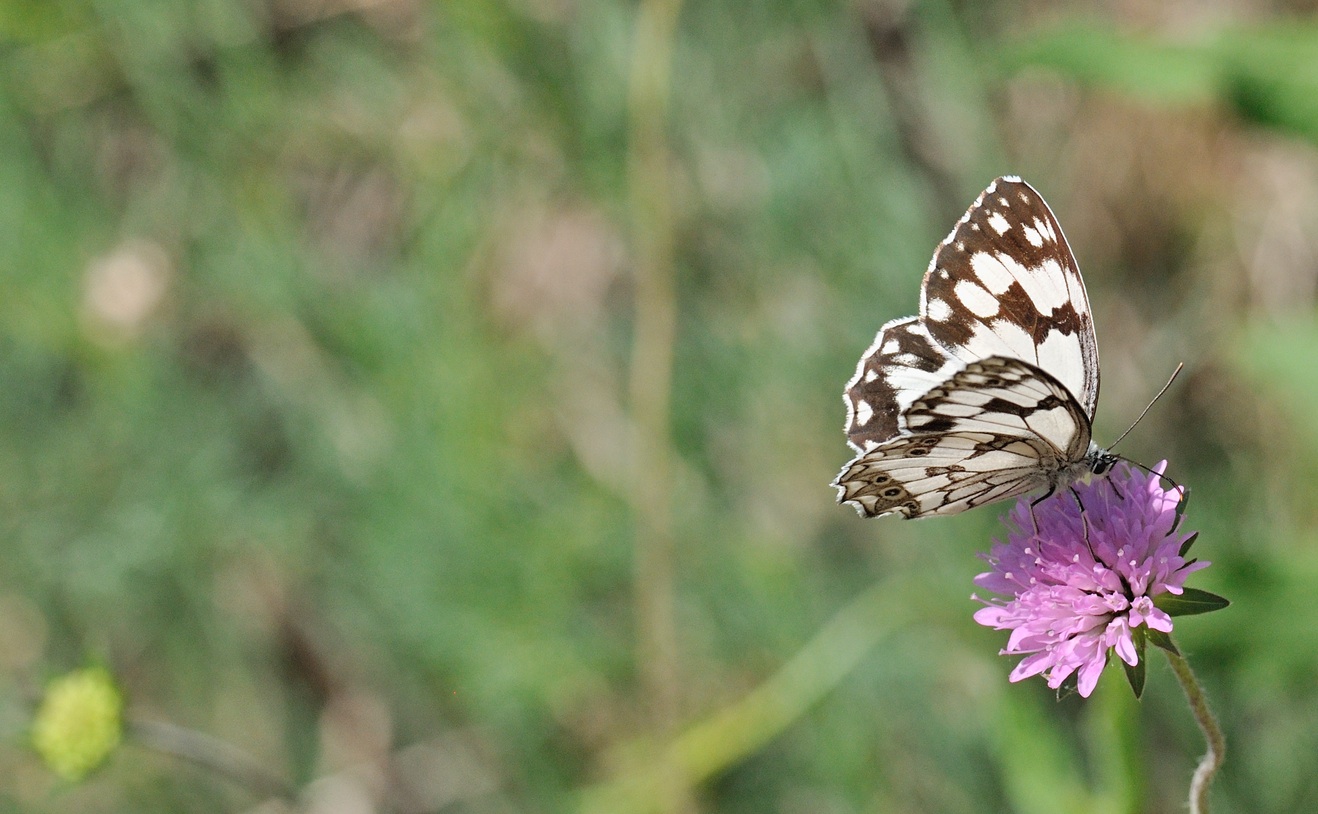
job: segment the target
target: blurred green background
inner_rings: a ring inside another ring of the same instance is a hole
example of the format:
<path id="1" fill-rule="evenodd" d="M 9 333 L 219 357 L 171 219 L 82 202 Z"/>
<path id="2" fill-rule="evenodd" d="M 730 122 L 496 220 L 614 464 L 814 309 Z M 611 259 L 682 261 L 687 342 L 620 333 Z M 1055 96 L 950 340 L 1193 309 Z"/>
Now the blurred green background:
<path id="1" fill-rule="evenodd" d="M 1191 583 L 1233 599 L 1230 610 L 1177 621 L 1177 635 L 1222 715 L 1231 754 L 1213 794 L 1217 812 L 1318 811 L 1318 31 L 1310 2 L 1172 4 L 855 0 L 851 2 L 269 0 L 0 3 L 0 812 L 582 812 L 586 814 L 937 812 L 1178 812 L 1202 743 L 1165 662 L 1155 654 L 1141 703 L 1113 670 L 1092 699 L 1056 701 L 1040 679 L 1009 685 L 1004 635 L 975 626 L 970 595 L 1003 506 L 920 523 L 859 520 L 827 484 L 847 459 L 840 389 L 881 323 L 915 311 L 920 277 L 938 240 L 995 174 L 1019 173 L 1048 197 L 1086 271 L 1104 362 L 1097 440 L 1113 440 L 1181 360 L 1188 371 L 1121 449 L 1146 464 L 1164 458 L 1194 493 L 1187 518 L 1211 567 Z M 88 663 L 112 669 L 135 721 L 168 722 L 223 739 L 299 789 L 285 803 L 130 739 L 82 784 L 58 781 L 27 747 L 32 704 L 49 678 Z"/>

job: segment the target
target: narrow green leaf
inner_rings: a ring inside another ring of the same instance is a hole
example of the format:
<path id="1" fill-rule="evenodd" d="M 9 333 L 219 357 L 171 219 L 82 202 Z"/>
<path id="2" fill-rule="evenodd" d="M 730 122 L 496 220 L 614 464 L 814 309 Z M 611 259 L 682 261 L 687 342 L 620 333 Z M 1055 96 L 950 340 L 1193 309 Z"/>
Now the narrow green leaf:
<path id="1" fill-rule="evenodd" d="M 1158 647 L 1166 651 L 1179 656 L 1180 652 L 1168 634 L 1163 632 L 1150 630 L 1148 633 L 1148 640 Z"/>
<path id="2" fill-rule="evenodd" d="M 1181 595 L 1162 594 L 1154 598 L 1154 605 L 1172 617 L 1201 614 L 1219 610 L 1226 607 L 1230 604 L 1228 600 L 1218 595 L 1202 590 L 1186 587 Z"/>
<path id="3" fill-rule="evenodd" d="M 1120 661 L 1135 698 L 1140 699 L 1144 690 L 1146 675 L 1145 661 L 1141 658 L 1134 666 L 1130 665 L 1123 661 Z"/>
<path id="4" fill-rule="evenodd" d="M 1188 503 L 1190 487 L 1178 484 L 1181 492 L 1175 511 L 1175 520 L 1173 526 L 1173 531 L 1179 529 L 1183 520 Z M 1182 557 L 1197 534 L 1197 531 L 1188 542 L 1182 547 Z"/>
<path id="5" fill-rule="evenodd" d="M 1135 665 L 1127 664 L 1124 660 L 1118 659 L 1121 664 L 1136 699 L 1141 698 L 1145 686 L 1146 674 L 1146 661 L 1145 657 L 1146 645 L 1146 630 L 1142 628 L 1137 628 L 1131 633 L 1137 654 L 1137 660 Z"/>
<path id="6" fill-rule="evenodd" d="M 1183 558 L 1197 540 L 1199 532 L 1193 532 L 1181 547 L 1179 553 Z"/>

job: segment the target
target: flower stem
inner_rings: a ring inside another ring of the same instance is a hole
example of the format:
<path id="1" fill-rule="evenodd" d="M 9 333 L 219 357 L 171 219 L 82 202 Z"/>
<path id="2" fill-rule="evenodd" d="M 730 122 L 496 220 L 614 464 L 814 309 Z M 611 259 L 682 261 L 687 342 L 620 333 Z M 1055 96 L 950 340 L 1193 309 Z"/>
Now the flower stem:
<path id="1" fill-rule="evenodd" d="M 1193 715 L 1207 742 L 1207 751 L 1193 774 L 1189 797 L 1189 814 L 1209 814 L 1208 791 L 1212 779 L 1224 760 L 1226 743 L 1219 724 L 1209 706 L 1202 688 L 1185 658 L 1178 653 L 1164 651 L 1171 666 L 1189 702 Z"/>
<path id="2" fill-rule="evenodd" d="M 678 323 L 678 304 L 674 265 L 675 249 L 674 165 L 668 140 L 669 106 L 673 77 L 673 55 L 682 0 L 641 0 L 637 7 L 628 100 L 629 115 L 628 188 L 635 259 L 635 316 L 630 375 L 630 408 L 635 440 L 631 494 L 635 517 L 634 592 L 638 667 L 642 697 L 648 701 L 651 732 L 656 742 L 666 745 L 677 733 L 681 719 L 683 689 L 676 604 L 677 538 L 673 526 L 672 374 Z M 663 767 L 665 782 L 660 790 L 663 814 L 684 814 L 696 810 L 688 782 L 676 764 Z"/>
<path id="3" fill-rule="evenodd" d="M 129 719 L 127 730 L 140 745 L 187 761 L 235 781 L 255 794 L 275 796 L 290 801 L 297 801 L 298 791 L 292 784 L 268 770 L 256 759 L 230 744 L 208 735 L 165 722 L 139 719 Z"/>

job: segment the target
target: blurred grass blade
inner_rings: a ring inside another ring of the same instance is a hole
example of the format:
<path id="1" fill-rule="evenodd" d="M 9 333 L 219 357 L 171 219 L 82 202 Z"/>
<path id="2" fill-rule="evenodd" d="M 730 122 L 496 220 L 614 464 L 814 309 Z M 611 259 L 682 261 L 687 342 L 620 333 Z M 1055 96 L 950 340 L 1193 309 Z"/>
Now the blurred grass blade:
<path id="1" fill-rule="evenodd" d="M 693 786 L 725 771 L 764 747 L 829 693 L 882 641 L 907 622 L 906 609 L 918 607 L 919 585 L 896 578 L 874 584 L 840 611 L 775 674 L 735 704 L 688 727 L 665 749 L 656 750 L 653 744 L 632 743 L 624 747 L 617 763 L 628 767 L 620 778 L 585 790 L 577 810 L 582 814 L 655 814 L 658 810 L 655 792 L 666 767 L 676 767 Z"/>

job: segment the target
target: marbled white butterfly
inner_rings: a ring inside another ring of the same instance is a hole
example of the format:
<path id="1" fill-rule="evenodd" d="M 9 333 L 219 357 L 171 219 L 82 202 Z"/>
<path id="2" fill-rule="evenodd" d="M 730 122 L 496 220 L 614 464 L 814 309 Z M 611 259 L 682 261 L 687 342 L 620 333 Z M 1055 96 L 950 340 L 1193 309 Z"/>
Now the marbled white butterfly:
<path id="1" fill-rule="evenodd" d="M 848 442 L 859 452 L 834 481 L 839 502 L 853 505 L 863 517 L 896 513 L 908 518 L 955 514 L 973 507 L 1047 488 L 1050 494 L 1087 473 L 1104 474 L 1118 458 L 1090 441 L 1099 388 L 1099 360 L 1091 313 L 1079 269 L 1055 217 L 1040 195 L 1020 178 L 1007 176 L 990 183 L 936 250 L 922 282 L 920 314 L 887 322 L 861 360 L 845 391 Z"/>

